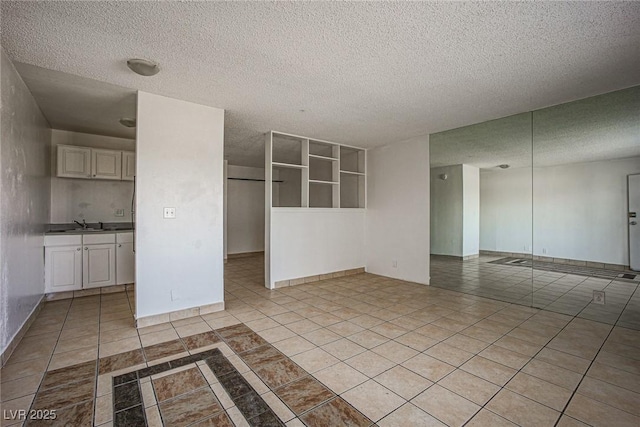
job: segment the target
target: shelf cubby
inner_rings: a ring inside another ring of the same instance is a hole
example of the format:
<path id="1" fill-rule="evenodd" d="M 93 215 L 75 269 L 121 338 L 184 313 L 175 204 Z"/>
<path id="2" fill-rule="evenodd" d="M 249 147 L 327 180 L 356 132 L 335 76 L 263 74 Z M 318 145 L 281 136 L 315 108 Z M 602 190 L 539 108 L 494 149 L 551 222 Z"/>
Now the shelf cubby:
<path id="1" fill-rule="evenodd" d="M 267 199 L 271 207 L 334 208 L 366 208 L 366 150 L 330 142 L 311 139 L 304 137 L 272 131 L 266 135 L 266 167 L 269 172 L 268 178 L 271 182 L 270 189 Z"/>

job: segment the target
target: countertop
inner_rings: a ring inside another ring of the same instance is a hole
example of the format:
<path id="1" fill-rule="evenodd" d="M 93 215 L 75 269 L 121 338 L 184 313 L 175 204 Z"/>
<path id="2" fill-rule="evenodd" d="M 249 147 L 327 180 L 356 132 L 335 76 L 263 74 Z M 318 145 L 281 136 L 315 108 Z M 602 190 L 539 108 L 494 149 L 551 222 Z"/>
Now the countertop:
<path id="1" fill-rule="evenodd" d="M 66 235 L 75 235 L 98 234 L 110 234 L 132 232 L 133 230 L 132 228 L 124 229 L 120 229 L 102 229 L 84 230 L 80 229 L 64 230 L 49 231 L 44 233 L 46 236 L 59 235 L 61 236 Z"/>
<path id="2" fill-rule="evenodd" d="M 83 229 L 77 224 L 72 222 L 73 223 L 52 223 L 47 225 L 48 231 L 44 232 L 46 236 L 59 235 L 77 235 L 94 234 L 117 233 L 129 232 L 133 231 L 134 225 L 132 222 L 87 222 L 86 225 L 88 229 L 87 230 Z"/>

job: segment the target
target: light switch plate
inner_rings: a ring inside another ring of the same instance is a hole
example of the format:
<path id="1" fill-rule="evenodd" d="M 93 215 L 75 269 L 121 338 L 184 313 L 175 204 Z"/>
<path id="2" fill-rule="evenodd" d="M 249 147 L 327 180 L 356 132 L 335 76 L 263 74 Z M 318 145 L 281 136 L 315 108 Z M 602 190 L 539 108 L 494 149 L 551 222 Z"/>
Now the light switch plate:
<path id="1" fill-rule="evenodd" d="M 116 209 L 115 212 L 114 216 L 117 217 L 124 217 L 124 209 Z"/>
<path id="2" fill-rule="evenodd" d="M 176 217 L 176 208 L 174 207 L 165 207 L 163 213 L 163 218 L 166 219 L 175 219 Z"/>

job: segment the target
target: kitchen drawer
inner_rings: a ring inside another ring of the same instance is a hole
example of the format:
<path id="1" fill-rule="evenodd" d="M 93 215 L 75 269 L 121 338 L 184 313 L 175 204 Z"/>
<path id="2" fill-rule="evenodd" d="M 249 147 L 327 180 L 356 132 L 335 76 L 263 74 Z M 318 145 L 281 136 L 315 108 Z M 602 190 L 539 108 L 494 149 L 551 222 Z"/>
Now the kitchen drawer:
<path id="1" fill-rule="evenodd" d="M 99 233 L 101 234 L 87 234 L 83 235 L 83 244 L 104 244 L 115 243 L 115 234 L 112 233 L 106 234 Z"/>
<path id="2" fill-rule="evenodd" d="M 116 243 L 132 243 L 133 241 L 133 232 L 125 232 L 123 233 L 117 233 L 116 236 Z"/>
<path id="3" fill-rule="evenodd" d="M 63 246 L 82 245 L 82 235 L 46 235 L 44 238 L 44 247 L 55 246 Z"/>

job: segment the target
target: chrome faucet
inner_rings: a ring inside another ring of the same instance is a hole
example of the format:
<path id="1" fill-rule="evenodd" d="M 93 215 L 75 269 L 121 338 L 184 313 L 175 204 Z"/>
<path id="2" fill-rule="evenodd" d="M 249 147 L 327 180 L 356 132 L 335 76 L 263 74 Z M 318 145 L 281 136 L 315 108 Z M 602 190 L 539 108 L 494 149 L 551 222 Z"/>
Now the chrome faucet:
<path id="1" fill-rule="evenodd" d="M 83 219 L 81 224 L 79 221 L 75 220 L 73 222 L 77 224 L 83 228 L 83 229 L 87 229 L 88 227 L 88 225 L 87 225 L 85 220 Z"/>

